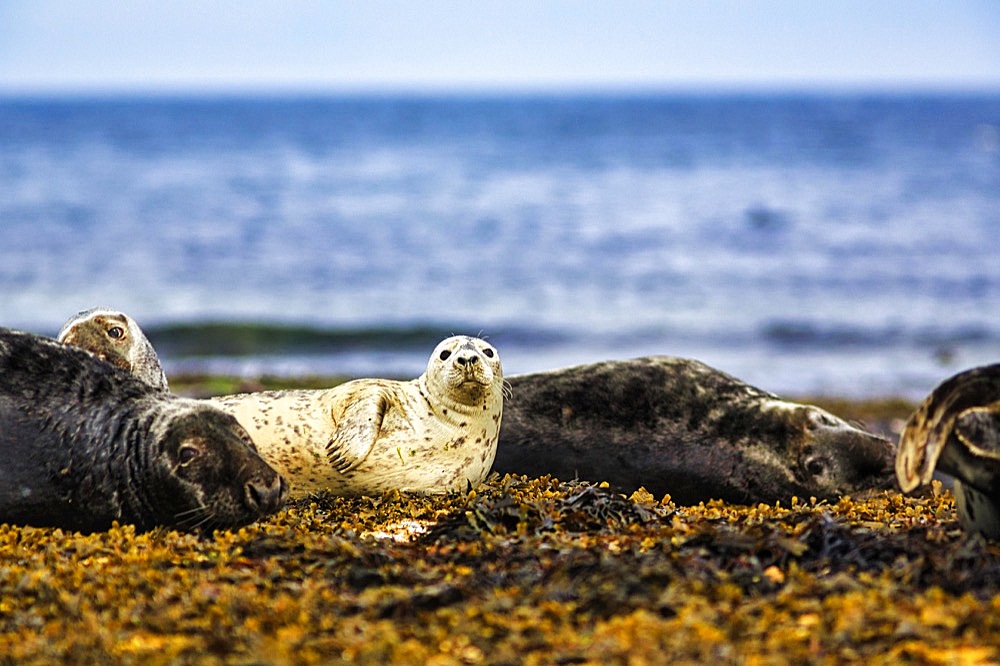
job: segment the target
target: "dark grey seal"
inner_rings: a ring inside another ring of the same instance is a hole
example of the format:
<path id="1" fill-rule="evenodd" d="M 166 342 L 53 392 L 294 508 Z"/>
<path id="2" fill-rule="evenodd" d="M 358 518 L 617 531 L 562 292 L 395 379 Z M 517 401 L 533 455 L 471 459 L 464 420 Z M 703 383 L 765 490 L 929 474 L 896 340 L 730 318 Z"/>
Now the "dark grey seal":
<path id="1" fill-rule="evenodd" d="M 786 401 L 699 362 L 688 359 L 660 356 L 623 361 L 612 361 L 508 378 L 513 395 L 505 406 L 494 471 L 606 482 L 626 492 L 642 486 L 657 496 L 668 493 L 677 503 L 690 504 L 711 499 L 747 504 L 813 497 L 829 499 L 860 491 L 891 486 L 893 443 L 855 427 L 818 407 Z"/>
<path id="2" fill-rule="evenodd" d="M 143 531 L 158 525 L 195 530 L 235 527 L 246 524 L 279 510 L 287 493 L 285 481 L 257 455 L 247 434 L 234 418 L 205 403 L 172 396 L 89 354 L 34 335 L 0 328 L 0 522 L 54 527 L 89 532 L 107 529 L 114 521 L 133 524 Z"/>
<path id="3" fill-rule="evenodd" d="M 899 485 L 905 493 L 929 482 L 936 470 L 954 478 L 953 492 L 960 522 L 966 531 L 980 532 L 990 539 L 1000 539 L 1000 363 L 975 368 L 959 373 L 944 381 L 930 393 L 910 417 L 900 437 L 896 461 L 896 472 Z"/>

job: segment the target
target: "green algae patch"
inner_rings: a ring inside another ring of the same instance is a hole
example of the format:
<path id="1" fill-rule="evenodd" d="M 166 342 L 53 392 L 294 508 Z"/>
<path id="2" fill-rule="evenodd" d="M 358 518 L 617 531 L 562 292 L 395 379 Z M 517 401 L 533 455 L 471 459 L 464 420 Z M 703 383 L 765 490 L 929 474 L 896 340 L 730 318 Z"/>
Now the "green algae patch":
<path id="1" fill-rule="evenodd" d="M 712 502 L 686 508 L 641 491 L 625 497 L 597 484 L 494 475 L 483 487 L 463 495 L 415 497 L 391 493 L 375 498 L 342 498 L 321 494 L 298 501 L 264 523 L 202 537 L 162 529 L 140 535 L 127 525 L 87 536 L 48 529 L 0 525 L 0 661 L 11 663 L 57 661 L 117 663 L 304 664 L 355 661 L 363 663 L 519 663 L 806 662 L 978 663 L 1000 660 L 1000 548 L 958 530 L 951 493 L 938 487 L 920 499 L 888 493 L 830 503 L 796 499 L 788 504 L 740 506 Z"/>

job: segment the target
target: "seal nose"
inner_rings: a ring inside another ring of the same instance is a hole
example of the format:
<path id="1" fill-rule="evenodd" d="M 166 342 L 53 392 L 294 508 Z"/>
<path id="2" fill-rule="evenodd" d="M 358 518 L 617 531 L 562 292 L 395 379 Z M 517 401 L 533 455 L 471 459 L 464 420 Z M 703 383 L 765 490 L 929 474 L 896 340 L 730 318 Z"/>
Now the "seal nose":
<path id="1" fill-rule="evenodd" d="M 474 366 L 478 361 L 478 357 L 473 355 L 468 356 L 463 356 L 456 359 L 456 363 L 462 366 L 467 366 L 465 365 Z"/>
<path id="2" fill-rule="evenodd" d="M 259 479 L 250 479 L 245 486 L 245 496 L 247 504 L 262 515 L 272 514 L 279 510 L 284 503 L 287 495 L 287 484 L 282 476 L 276 473 L 269 481 Z"/>

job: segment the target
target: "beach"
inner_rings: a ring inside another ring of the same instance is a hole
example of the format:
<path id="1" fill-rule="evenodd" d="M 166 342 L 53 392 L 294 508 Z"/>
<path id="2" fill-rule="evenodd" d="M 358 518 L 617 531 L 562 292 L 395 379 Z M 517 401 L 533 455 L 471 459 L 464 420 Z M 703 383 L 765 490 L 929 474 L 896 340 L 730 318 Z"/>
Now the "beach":
<path id="1" fill-rule="evenodd" d="M 1000 221 L 1000 98 L 995 94 L 879 92 L 504 95 L 18 96 L 0 98 L 0 279 L 4 325 L 52 336 L 72 314 L 99 305 L 124 311 L 143 326 L 178 394 L 196 397 L 278 388 L 323 388 L 354 377 L 417 378 L 438 341 L 455 333 L 486 337 L 500 351 L 506 376 L 605 360 L 658 354 L 694 358 L 781 397 L 812 403 L 894 440 L 917 403 L 944 378 L 1000 355 L 1000 276 L 996 230 Z M 997 663 L 1000 659 L 1000 549 L 960 531 L 948 486 L 938 483 L 911 497 L 887 490 L 828 500 L 800 497 L 750 507 L 711 501 L 687 507 L 637 488 L 611 489 L 601 481 L 492 475 L 479 489 L 449 496 L 306 497 L 253 526 L 203 535 L 120 526 L 90 535 L 0 524 L 0 663 L 278 664 Z"/>
<path id="2" fill-rule="evenodd" d="M 796 498 L 786 505 L 730 506 L 715 502 L 684 508 L 639 491 L 627 497 L 593 484 L 517 477 L 493 478 L 471 494 L 437 498 L 387 496 L 349 499 L 319 495 L 299 501 L 265 522 L 203 538 L 164 530 L 138 535 L 128 526 L 84 537 L 46 529 L 0 527 L 3 605 L 0 645 L 8 663 L 72 662 L 247 664 L 394 663 L 472 664 L 627 663 L 987 663 L 1000 656 L 996 547 L 958 531 L 951 495 L 937 487 L 919 500 L 892 493 L 828 503 Z"/>
<path id="3" fill-rule="evenodd" d="M 291 502 L 284 511 L 254 525 L 201 537 L 160 528 L 141 535 L 128 525 L 87 536 L 31 527 L 0 526 L 0 650 L 8 663 L 71 662 L 248 664 L 393 663 L 473 664 L 628 663 L 983 663 L 1000 659 L 1000 569 L 997 547 L 959 530 L 951 494 L 937 482 L 915 498 L 887 490 L 830 502 L 807 498 L 745 507 L 712 501 L 685 507 L 643 491 L 619 494 L 597 480 L 563 480 L 494 475 L 472 492 L 434 498 L 388 493 L 380 497 L 342 498 L 322 493 Z M 171 376 L 175 392 L 199 396 L 243 390 L 328 386 L 339 378 L 302 378 Z M 840 415 L 893 436 L 914 405 L 902 399 L 858 400 L 824 398 L 813 400 Z"/>

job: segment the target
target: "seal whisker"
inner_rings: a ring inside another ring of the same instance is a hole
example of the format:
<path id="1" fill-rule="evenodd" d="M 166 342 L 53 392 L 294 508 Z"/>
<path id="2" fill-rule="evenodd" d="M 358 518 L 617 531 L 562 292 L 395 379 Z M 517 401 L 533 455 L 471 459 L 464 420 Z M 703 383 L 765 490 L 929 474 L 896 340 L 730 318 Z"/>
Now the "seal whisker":
<path id="1" fill-rule="evenodd" d="M 205 524 L 214 519 L 213 513 L 207 506 L 202 505 L 179 513 L 175 515 L 178 525 L 183 526 L 185 530 L 194 531 L 202 529 Z"/>

